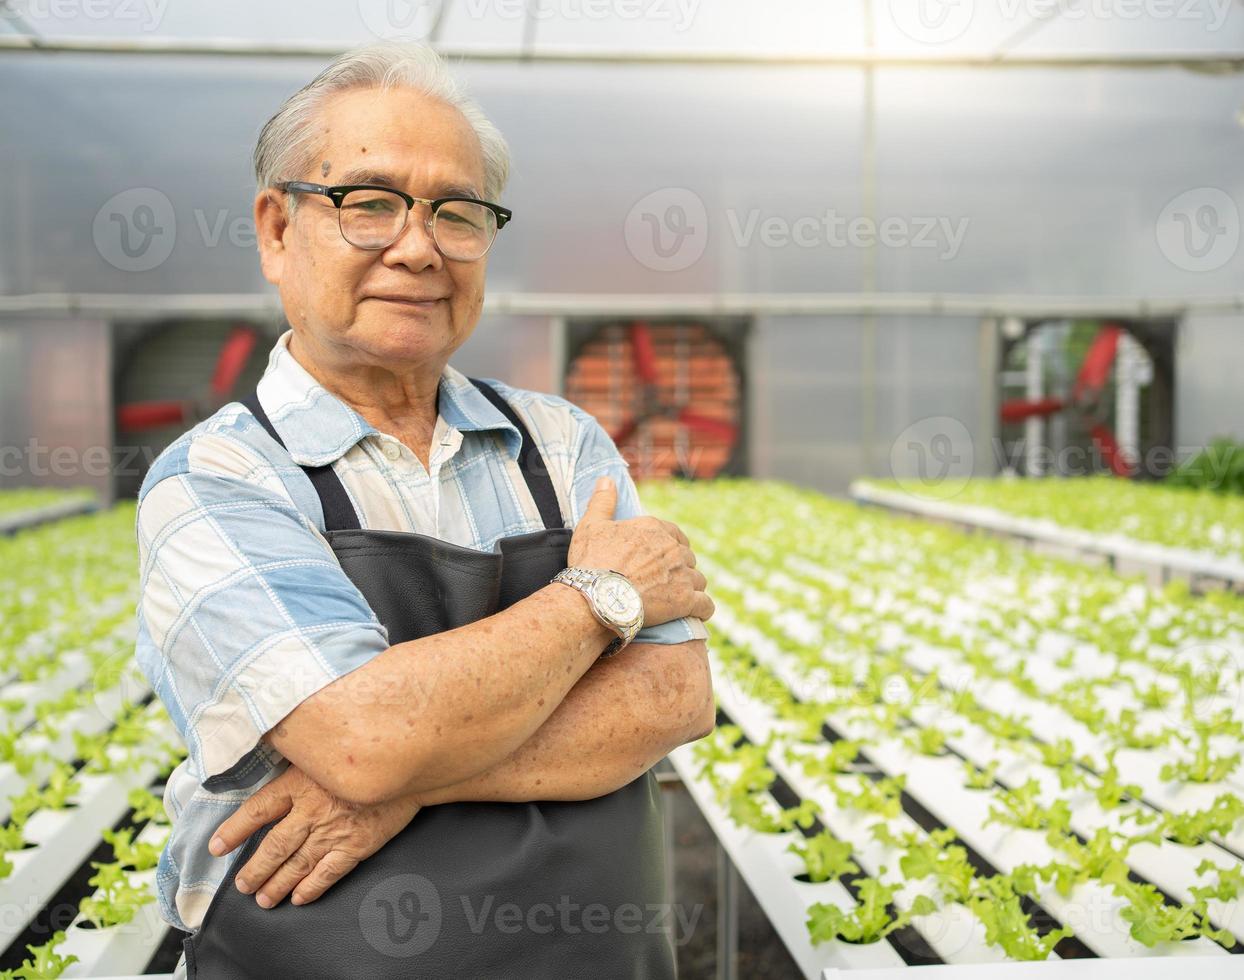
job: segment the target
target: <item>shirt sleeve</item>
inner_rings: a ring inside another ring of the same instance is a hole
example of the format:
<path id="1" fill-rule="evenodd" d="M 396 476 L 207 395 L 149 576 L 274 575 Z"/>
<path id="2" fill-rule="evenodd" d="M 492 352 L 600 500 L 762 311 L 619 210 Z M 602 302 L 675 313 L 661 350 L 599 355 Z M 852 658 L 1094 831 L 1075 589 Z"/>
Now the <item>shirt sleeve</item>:
<path id="1" fill-rule="evenodd" d="M 388 648 L 387 632 L 334 558 L 330 546 L 282 488 L 282 482 L 252 449 L 225 436 L 210 435 L 191 440 L 180 451 L 180 466 L 157 460 L 167 475 L 150 474 L 140 495 L 136 524 L 140 562 L 138 662 L 187 744 L 188 752 L 207 788 L 237 779 L 256 763 L 262 736 L 305 699 Z"/>
<path id="2" fill-rule="evenodd" d="M 646 515 L 627 465 L 611 438 L 591 415 L 572 405 L 572 413 L 579 423 L 579 436 L 572 466 L 571 487 L 571 524 L 576 527 L 590 499 L 597 479 L 602 476 L 611 476 L 618 490 L 615 519 L 623 520 Z M 677 644 L 695 639 L 708 639 L 707 629 L 699 618 L 684 617 L 661 624 L 643 627 L 636 635 L 633 643 Z"/>

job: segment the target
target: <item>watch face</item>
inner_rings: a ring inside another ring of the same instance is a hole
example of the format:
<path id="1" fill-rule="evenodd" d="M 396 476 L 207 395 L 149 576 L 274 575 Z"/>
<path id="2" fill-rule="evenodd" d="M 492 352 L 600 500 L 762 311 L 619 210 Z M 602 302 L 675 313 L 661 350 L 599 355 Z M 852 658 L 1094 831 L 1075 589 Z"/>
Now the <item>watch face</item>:
<path id="1" fill-rule="evenodd" d="M 632 585 L 621 576 L 611 575 L 604 577 L 598 582 L 594 591 L 594 596 L 600 608 L 606 615 L 620 623 L 628 623 L 638 619 L 642 612 L 642 600 Z"/>

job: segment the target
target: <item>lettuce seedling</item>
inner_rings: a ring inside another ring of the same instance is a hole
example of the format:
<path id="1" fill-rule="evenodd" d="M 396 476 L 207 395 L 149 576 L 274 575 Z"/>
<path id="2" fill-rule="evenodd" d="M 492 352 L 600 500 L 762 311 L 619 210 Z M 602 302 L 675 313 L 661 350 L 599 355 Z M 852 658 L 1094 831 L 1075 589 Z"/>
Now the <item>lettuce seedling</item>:
<path id="1" fill-rule="evenodd" d="M 139 787 L 130 791 L 127 798 L 127 803 L 133 811 L 131 819 L 136 823 L 152 821 L 162 824 L 170 824 L 161 796 L 143 788 Z"/>
<path id="2" fill-rule="evenodd" d="M 1205 842 L 1212 836 L 1229 834 L 1244 814 L 1244 801 L 1237 795 L 1228 793 L 1218 796 L 1207 810 L 1180 813 L 1170 812 L 1164 813 L 1161 833 L 1180 844 L 1191 846 Z"/>
<path id="3" fill-rule="evenodd" d="M 1068 855 L 1065 862 L 1054 861 L 1044 866 L 1024 866 L 1025 872 L 1053 883 L 1061 896 L 1068 897 L 1075 886 L 1088 880 L 1099 878 L 1116 865 L 1123 865 L 1133 841 L 1124 836 L 1115 834 L 1106 828 L 1098 828 L 1093 837 L 1084 842 L 1068 831 L 1052 831 L 1047 836 L 1048 844 Z M 1022 891 L 1032 891 L 1031 885 L 1021 883 L 1020 869 L 1016 869 L 1015 880 Z"/>
<path id="4" fill-rule="evenodd" d="M 812 882 L 821 882 L 842 877 L 847 874 L 859 872 L 859 867 L 851 858 L 852 849 L 850 844 L 837 839 L 830 831 L 826 830 L 802 842 L 792 842 L 786 849 L 803 859 L 807 875 Z"/>
<path id="5" fill-rule="evenodd" d="M 979 769 L 971 762 L 964 762 L 965 774 L 965 788 L 981 790 L 993 789 L 995 779 L 995 774 L 999 766 L 999 762 L 995 760 L 983 769 Z"/>
<path id="6" fill-rule="evenodd" d="M 86 882 L 99 890 L 101 894 L 84 899 L 79 906 L 80 913 L 99 929 L 131 922 L 138 907 L 153 900 L 150 890 L 144 885 L 135 888 L 119 862 L 103 863 L 93 861 L 90 865 L 98 871 Z"/>
<path id="7" fill-rule="evenodd" d="M 1125 799 L 1139 799 L 1143 792 L 1138 784 L 1124 784 L 1119 781 L 1119 773 L 1115 760 L 1117 747 L 1111 749 L 1107 754 L 1107 765 L 1100 775 L 1100 781 L 1093 789 L 1099 805 L 1106 811 L 1119 806 Z"/>
<path id="8" fill-rule="evenodd" d="M 874 781 L 862 778 L 857 785 L 855 793 L 846 787 L 835 784 L 830 787 L 838 805 L 891 818 L 898 816 L 902 809 L 900 798 L 905 782 L 905 774 L 897 777 L 889 777 Z"/>
<path id="9" fill-rule="evenodd" d="M 972 892 L 975 875 L 974 869 L 968 860 L 966 848 L 949 842 L 956 838 L 955 831 L 944 828 L 938 828 L 931 831 L 927 839 L 910 843 L 905 854 L 900 860 L 900 869 L 908 879 L 934 878 L 943 900 L 965 902 Z"/>
<path id="10" fill-rule="evenodd" d="M 1122 918 L 1131 924 L 1129 932 L 1132 937 L 1149 948 L 1161 942 L 1171 942 L 1202 935 L 1228 946 L 1235 942 L 1229 931 L 1213 929 L 1205 915 L 1206 904 L 1203 899 L 1191 905 L 1172 906 L 1167 904 L 1154 885 L 1131 881 L 1124 866 L 1115 864 L 1104 874 L 1102 880 L 1111 885 L 1115 893 L 1129 902 L 1121 912 Z"/>
<path id="11" fill-rule="evenodd" d="M 75 748 L 75 756 L 83 761 L 84 767 L 88 772 L 103 773 L 112 771 L 113 764 L 107 750 L 110 743 L 109 733 L 105 731 L 92 735 L 76 731 L 71 732 Z"/>
<path id="12" fill-rule="evenodd" d="M 948 734 L 939 728 L 932 726 L 908 730 L 904 735 L 904 742 L 917 753 L 928 756 L 938 756 L 943 754 Z"/>
<path id="13" fill-rule="evenodd" d="M 65 941 L 66 935 L 65 931 L 56 931 L 48 942 L 39 946 L 29 945 L 25 948 L 32 954 L 32 958 L 25 959 L 19 968 L 0 972 L 0 980 L 55 980 L 72 964 L 79 961 L 79 957 L 75 955 L 63 956 L 55 952 L 55 948 Z"/>
<path id="14" fill-rule="evenodd" d="M 162 846 L 146 842 L 133 842 L 134 832 L 133 828 L 123 828 L 116 830 L 105 830 L 102 834 L 103 840 L 112 846 L 115 860 L 121 867 L 137 871 L 148 870 L 157 866 Z"/>
<path id="15" fill-rule="evenodd" d="M 1062 927 L 1042 936 L 1031 925 L 1021 905 L 1021 895 L 1017 892 L 1013 878 L 1007 874 L 981 879 L 979 886 L 968 901 L 968 906 L 985 927 L 985 938 L 988 943 L 999 946 L 1010 958 L 1018 960 L 1045 960 L 1060 940 L 1073 934 L 1071 929 Z"/>
<path id="16" fill-rule="evenodd" d="M 1234 901 L 1244 890 L 1244 866 L 1238 865 L 1225 868 L 1216 865 L 1207 859 L 1202 861 L 1196 868 L 1196 874 L 1200 877 L 1212 871 L 1217 875 L 1216 883 L 1212 886 L 1193 886 L 1189 890 L 1192 895 L 1199 900 L 1207 902 L 1213 900 L 1224 902 Z"/>
<path id="17" fill-rule="evenodd" d="M 1196 736 L 1196 747 L 1192 760 L 1185 759 L 1163 765 L 1159 776 L 1164 780 L 1203 783 L 1218 782 L 1226 778 L 1239 766 L 1241 759 L 1238 753 L 1216 757 L 1212 756 L 1210 740 L 1213 735 L 1208 729 L 1201 729 Z M 1181 736 L 1180 739 L 1186 746 L 1190 740 Z"/>
<path id="18" fill-rule="evenodd" d="M 778 714 L 784 720 L 792 723 L 795 727 L 794 738 L 801 742 L 821 742 L 823 738 L 822 730 L 824 726 L 826 717 L 832 709 L 831 705 L 819 702 L 792 702 L 779 707 Z"/>
<path id="19" fill-rule="evenodd" d="M 894 931 L 907 925 L 913 916 L 933 914 L 938 906 L 926 896 L 917 896 L 909 911 L 892 918 L 888 909 L 900 886 L 883 884 L 878 878 L 859 878 L 852 881 L 857 890 L 859 904 L 849 913 L 832 904 L 817 903 L 809 907 L 807 925 L 813 944 L 839 939 L 849 942 L 866 944 L 879 941 Z M 878 873 L 883 875 L 887 869 L 880 867 Z"/>
<path id="20" fill-rule="evenodd" d="M 1149 732 L 1140 731 L 1141 717 L 1133 708 L 1125 708 L 1120 712 L 1117 720 L 1104 722 L 1100 727 L 1101 732 L 1111 738 L 1121 746 L 1136 749 L 1150 749 L 1167 745 L 1175 736 L 1175 731 L 1168 727 Z"/>
<path id="21" fill-rule="evenodd" d="M 1039 799 L 1040 785 L 1036 779 L 1030 779 L 1018 787 L 999 793 L 996 797 L 997 802 L 1001 803 L 1004 809 L 991 807 L 985 826 L 994 823 L 1035 830 L 1063 830 L 1070 825 L 1071 812 L 1068 803 L 1061 799 L 1048 806 Z"/>
<path id="22" fill-rule="evenodd" d="M 800 764 L 806 775 L 831 783 L 835 775 L 850 772 L 855 760 L 858 756 L 863 742 L 841 739 L 829 744 L 828 750 L 818 755 L 808 753 L 796 754 L 796 750 L 788 750 L 787 761 Z"/>
<path id="23" fill-rule="evenodd" d="M 1060 738 L 1053 742 L 1038 742 L 1034 744 L 1044 764 L 1052 768 L 1057 769 L 1074 760 L 1075 756 L 1074 746 L 1070 739 Z"/>
<path id="24" fill-rule="evenodd" d="M 49 773 L 46 787 L 41 787 L 39 782 L 31 782 L 22 793 L 11 799 L 11 819 L 18 824 L 24 824 L 31 814 L 42 809 L 63 809 L 69 804 L 70 800 L 81 788 L 79 783 L 72 778 L 76 770 L 70 765 L 59 761 Z"/>

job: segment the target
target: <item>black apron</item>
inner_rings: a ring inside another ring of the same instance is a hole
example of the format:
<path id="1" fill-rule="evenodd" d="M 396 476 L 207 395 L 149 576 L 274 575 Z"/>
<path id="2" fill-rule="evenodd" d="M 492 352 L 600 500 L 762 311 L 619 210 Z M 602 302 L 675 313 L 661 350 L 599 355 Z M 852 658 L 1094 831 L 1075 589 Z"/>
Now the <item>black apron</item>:
<path id="1" fill-rule="evenodd" d="M 591 976 L 600 980 L 663 980 L 676 976 L 664 872 L 665 853 L 659 788 L 651 770 L 617 791 L 585 802 L 457 803 L 426 807 L 392 840 L 311 904 L 262 909 L 233 882 L 275 821 L 255 832 L 242 846 L 208 908 L 200 930 L 183 941 L 188 977 L 207 980 L 347 978 L 494 978 L 544 980 Z M 327 538 L 344 571 L 358 587 L 395 644 L 454 628 L 493 614 L 545 586 L 565 566 L 572 531 L 564 526 L 548 471 L 523 422 L 489 385 L 470 379 L 522 434 L 519 463 L 546 529 L 499 540 L 493 553 L 474 550 L 416 533 L 360 529 L 356 512 L 331 466 L 304 467 L 322 501 Z M 253 394 L 243 401 L 274 439 L 285 446 Z"/>

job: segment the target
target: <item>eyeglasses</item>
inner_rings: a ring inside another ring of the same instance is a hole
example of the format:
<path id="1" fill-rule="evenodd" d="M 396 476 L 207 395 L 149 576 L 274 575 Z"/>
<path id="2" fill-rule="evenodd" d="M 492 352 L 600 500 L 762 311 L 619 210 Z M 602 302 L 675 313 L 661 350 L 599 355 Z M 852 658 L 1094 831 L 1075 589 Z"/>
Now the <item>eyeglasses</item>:
<path id="1" fill-rule="evenodd" d="M 299 181 L 285 181 L 274 185 L 277 189 L 294 193 L 312 193 L 328 197 L 337 209 L 339 229 L 346 242 L 360 248 L 374 250 L 386 248 L 397 239 L 406 225 L 409 212 L 416 203 L 429 205 L 430 214 L 424 223 L 438 250 L 445 258 L 460 261 L 476 261 L 488 252 L 499 230 L 512 218 L 512 212 L 504 207 L 472 198 L 455 196 L 432 199 L 416 198 L 394 188 L 373 184 L 335 185 L 331 186 Z"/>

